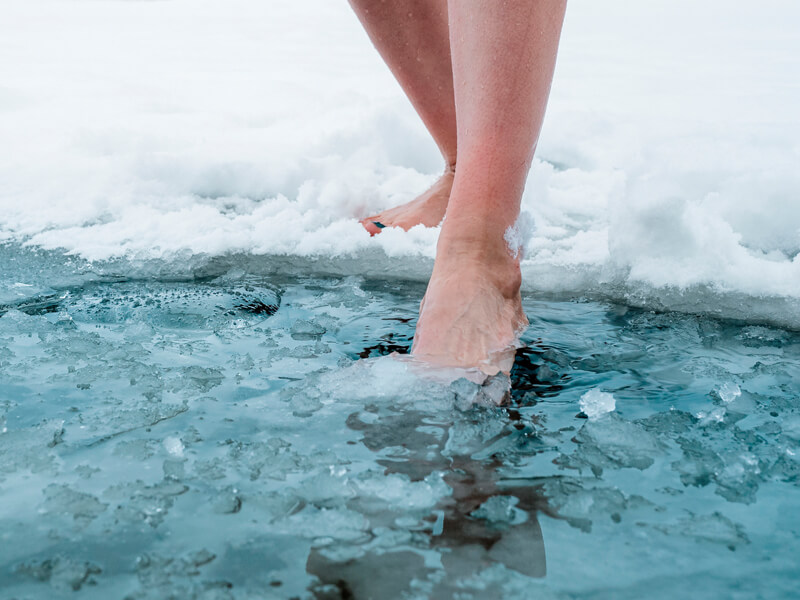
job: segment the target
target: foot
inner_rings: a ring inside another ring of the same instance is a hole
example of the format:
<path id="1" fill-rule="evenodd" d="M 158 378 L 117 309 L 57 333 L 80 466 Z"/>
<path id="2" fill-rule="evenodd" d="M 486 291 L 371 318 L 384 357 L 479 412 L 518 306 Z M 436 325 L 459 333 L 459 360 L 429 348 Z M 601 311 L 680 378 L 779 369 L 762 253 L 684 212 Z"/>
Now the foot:
<path id="1" fill-rule="evenodd" d="M 478 251 L 473 243 L 461 248 L 451 246 L 441 237 L 434 269 L 421 307 L 412 352 L 415 357 L 438 366 L 469 368 L 477 368 L 487 375 L 510 372 L 520 335 L 528 325 L 521 303 L 520 290 L 521 278 L 519 260 L 511 255 L 503 240 L 493 252 L 485 248 Z"/>
<path id="2" fill-rule="evenodd" d="M 454 170 L 448 169 L 428 190 L 413 200 L 407 203 L 365 218 L 360 221 L 367 231 L 373 236 L 380 232 L 384 227 L 398 227 L 407 230 L 417 225 L 421 224 L 427 227 L 434 227 L 440 224 L 444 217 L 454 179 Z"/>

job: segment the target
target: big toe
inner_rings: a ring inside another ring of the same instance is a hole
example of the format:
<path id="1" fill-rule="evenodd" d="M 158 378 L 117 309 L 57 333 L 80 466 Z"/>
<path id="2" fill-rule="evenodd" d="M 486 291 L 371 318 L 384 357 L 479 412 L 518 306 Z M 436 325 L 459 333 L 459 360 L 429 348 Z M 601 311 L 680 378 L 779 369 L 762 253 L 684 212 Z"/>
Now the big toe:
<path id="1" fill-rule="evenodd" d="M 370 235 L 373 236 L 381 232 L 381 231 L 385 226 L 378 221 L 377 221 L 375 217 L 368 217 L 360 221 L 360 222 Z"/>

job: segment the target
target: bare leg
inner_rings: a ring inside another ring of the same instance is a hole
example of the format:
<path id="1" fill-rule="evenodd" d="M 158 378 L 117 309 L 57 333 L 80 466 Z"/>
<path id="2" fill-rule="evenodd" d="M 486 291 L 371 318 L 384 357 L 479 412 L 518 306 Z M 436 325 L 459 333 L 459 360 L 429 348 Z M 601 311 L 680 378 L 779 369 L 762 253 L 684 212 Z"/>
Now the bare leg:
<path id="1" fill-rule="evenodd" d="M 521 306 L 519 258 L 511 255 L 503 236 L 518 216 L 521 197 L 545 112 L 565 7 L 565 0 L 450 0 L 449 19 L 457 120 L 459 163 L 442 231 L 439 239 L 434 270 L 423 301 L 412 353 L 438 365 L 477 366 L 489 373 L 509 370 L 513 361 L 513 347 L 527 321 Z"/>
<path id="2" fill-rule="evenodd" d="M 381 229 L 372 222 L 408 229 L 416 225 L 435 226 L 441 222 L 445 212 L 452 185 L 457 155 L 457 132 L 446 0 L 349 0 L 352 6 L 374 44 L 402 87 L 442 153 L 446 165 L 444 174 L 430 189 L 409 203 L 365 218 L 362 222 L 371 234 L 378 233 Z"/>

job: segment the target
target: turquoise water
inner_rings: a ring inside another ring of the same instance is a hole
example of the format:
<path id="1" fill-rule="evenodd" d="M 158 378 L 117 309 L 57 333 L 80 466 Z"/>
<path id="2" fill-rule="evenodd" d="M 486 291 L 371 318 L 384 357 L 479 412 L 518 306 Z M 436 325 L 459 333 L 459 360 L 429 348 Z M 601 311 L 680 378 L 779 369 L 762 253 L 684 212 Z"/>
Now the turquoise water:
<path id="1" fill-rule="evenodd" d="M 592 598 L 794 598 L 800 583 L 800 334 L 757 324 L 643 310 L 581 298 L 528 296 L 523 301 L 531 323 L 512 373 L 510 402 L 494 407 L 506 382 L 436 384 L 387 354 L 408 350 L 423 286 L 403 281 L 371 281 L 356 277 L 291 276 L 230 261 L 180 273 L 157 264 L 100 266 L 8 245 L 0 248 L 0 589 L 2 598 Z M 580 400 L 591 389 L 614 394 L 615 411 L 586 418 Z"/>

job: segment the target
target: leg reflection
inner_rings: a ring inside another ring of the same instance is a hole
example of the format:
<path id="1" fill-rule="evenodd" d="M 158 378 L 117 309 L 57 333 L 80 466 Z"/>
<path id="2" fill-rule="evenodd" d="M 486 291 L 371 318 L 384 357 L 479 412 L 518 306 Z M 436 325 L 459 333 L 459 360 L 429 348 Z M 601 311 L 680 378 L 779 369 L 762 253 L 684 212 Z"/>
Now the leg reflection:
<path id="1" fill-rule="evenodd" d="M 457 457 L 453 462 L 453 469 L 444 477 L 454 492 L 446 511 L 441 534 L 432 536 L 431 545 L 443 549 L 442 561 L 449 576 L 461 578 L 493 563 L 500 563 L 511 569 L 532 577 L 543 577 L 546 573 L 546 559 L 543 539 L 537 516 L 539 511 L 548 509 L 539 487 L 504 487 L 497 474 L 499 463 L 478 461 L 467 457 Z"/>
<path id="2" fill-rule="evenodd" d="M 454 423 L 443 420 L 442 416 L 415 411 L 403 412 L 374 408 L 375 412 L 354 414 L 347 420 L 348 427 L 362 434 L 362 443 L 372 451 L 383 455 L 376 462 L 384 467 L 386 475 L 401 474 L 414 481 L 421 481 L 433 473 L 440 472 L 453 493 L 440 501 L 422 523 L 403 529 L 403 507 L 382 505 L 378 511 L 362 498 L 353 498 L 348 507 L 368 517 L 372 527 L 406 534 L 398 548 L 334 548 L 312 549 L 307 562 L 307 571 L 321 582 L 311 590 L 317 598 L 396 598 L 413 591 L 425 590 L 429 598 L 450 598 L 465 591 L 460 583 L 489 567 L 500 565 L 530 577 L 543 577 L 546 572 L 545 547 L 537 516 L 540 511 L 550 512 L 540 486 L 517 480 L 505 480 L 500 476 L 500 460 L 472 458 L 482 450 L 511 434 L 512 428 L 506 426 L 501 433 L 466 448 L 459 439 L 457 453 L 447 449 Z M 460 419 L 469 415 L 455 415 Z"/>

